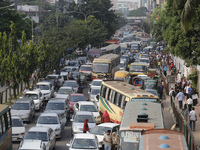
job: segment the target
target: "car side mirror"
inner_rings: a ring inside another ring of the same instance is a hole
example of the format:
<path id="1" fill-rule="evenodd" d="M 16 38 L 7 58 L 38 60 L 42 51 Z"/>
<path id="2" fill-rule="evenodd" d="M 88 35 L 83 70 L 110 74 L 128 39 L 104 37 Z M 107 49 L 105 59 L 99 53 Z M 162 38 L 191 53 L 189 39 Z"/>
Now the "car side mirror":
<path id="1" fill-rule="evenodd" d="M 96 98 L 99 102 L 99 95 L 100 94 L 96 95 Z"/>
<path id="2" fill-rule="evenodd" d="M 71 146 L 70 143 L 67 143 L 66 146 L 69 147 Z"/>
<path id="3" fill-rule="evenodd" d="M 73 119 L 70 119 L 71 122 L 73 122 Z"/>
<path id="4" fill-rule="evenodd" d="M 91 86 L 91 84 L 88 85 Z"/>

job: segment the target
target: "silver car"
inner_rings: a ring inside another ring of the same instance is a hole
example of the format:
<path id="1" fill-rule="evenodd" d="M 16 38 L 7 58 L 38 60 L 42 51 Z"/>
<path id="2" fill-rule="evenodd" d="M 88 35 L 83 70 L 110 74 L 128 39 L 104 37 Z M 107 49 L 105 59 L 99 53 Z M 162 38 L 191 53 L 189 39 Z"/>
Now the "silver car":
<path id="1" fill-rule="evenodd" d="M 95 99 L 96 95 L 98 95 L 100 92 L 100 87 L 92 87 L 88 92 L 89 96 L 89 100 L 93 102 L 97 99 Z"/>
<path id="2" fill-rule="evenodd" d="M 54 93 L 56 99 L 57 98 L 66 98 L 70 95 L 68 94 L 74 93 L 74 89 L 71 87 L 60 87 L 60 89 L 58 90 L 59 91 Z"/>
<path id="3" fill-rule="evenodd" d="M 65 81 L 62 87 L 72 87 L 76 93 L 78 90 L 78 85 L 76 80 L 68 80 L 66 81 Z"/>
<path id="4" fill-rule="evenodd" d="M 100 144 L 99 146 L 98 138 L 93 134 L 76 134 L 70 142 L 71 143 L 66 144 L 69 148 L 69 150 L 87 150 L 85 149 L 89 150 L 91 149 L 94 150 L 100 150 L 98 149 L 102 146 Z"/>
<path id="5" fill-rule="evenodd" d="M 11 115 L 14 116 L 19 116 L 23 121 L 27 121 L 31 122 L 33 117 L 35 116 L 35 107 L 34 103 L 32 99 L 24 98 L 20 98 L 22 99 L 19 99 L 15 102 L 11 108 Z"/>
<path id="6" fill-rule="evenodd" d="M 60 84 L 59 86 L 62 86 L 63 82 L 64 84 L 64 80 L 63 76 L 56 74 L 51 74 L 47 75 L 45 79 L 48 80 L 53 80 L 58 79 Z"/>
<path id="7" fill-rule="evenodd" d="M 21 143 L 22 143 L 26 140 L 40 140 L 45 144 L 46 148 L 46 150 L 52 150 L 56 145 L 56 135 L 53 129 L 49 127 L 31 127 L 26 133 L 26 134 L 23 141 Z M 23 144 L 19 144 L 21 145 Z"/>
<path id="8" fill-rule="evenodd" d="M 44 143 L 40 140 L 24 140 L 24 141 L 20 143 L 19 148 L 18 150 L 46 150 L 46 147 Z"/>
<path id="9" fill-rule="evenodd" d="M 16 116 L 12 116 L 12 141 L 19 141 L 23 140 L 25 132 L 25 127 L 20 117 Z"/>
<path id="10" fill-rule="evenodd" d="M 92 112 L 83 111 L 79 111 L 74 115 L 73 119 L 70 120 L 73 121 L 72 124 L 72 135 L 75 134 L 79 133 L 83 133 L 83 127 L 85 119 L 86 119 L 90 120 L 88 122 L 89 129 L 91 129 L 96 126 L 95 119 Z"/>
<path id="11" fill-rule="evenodd" d="M 36 124 L 36 127 L 50 127 L 54 130 L 56 134 L 56 138 L 61 138 L 61 130 L 62 130 L 60 121 L 58 115 L 55 113 L 42 113 L 39 117 Z"/>

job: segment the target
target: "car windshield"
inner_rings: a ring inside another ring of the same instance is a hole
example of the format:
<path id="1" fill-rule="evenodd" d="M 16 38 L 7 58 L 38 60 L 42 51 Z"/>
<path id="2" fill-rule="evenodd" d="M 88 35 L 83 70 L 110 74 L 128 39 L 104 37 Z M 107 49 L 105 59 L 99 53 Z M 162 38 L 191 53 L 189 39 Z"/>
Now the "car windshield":
<path id="1" fill-rule="evenodd" d="M 92 134 L 98 135 L 102 135 L 106 134 L 107 131 L 112 129 L 109 127 L 100 126 L 96 126 L 89 132 Z"/>
<path id="2" fill-rule="evenodd" d="M 72 102 L 85 101 L 85 97 L 84 96 L 80 96 L 72 95 L 70 98 L 71 103 Z"/>
<path id="3" fill-rule="evenodd" d="M 50 80 L 54 80 L 58 77 L 56 76 L 48 76 L 44 79 Z"/>
<path id="4" fill-rule="evenodd" d="M 84 123 L 85 119 L 88 119 L 89 120 L 88 123 L 95 123 L 95 121 L 92 115 L 76 115 L 74 121 L 75 122 L 80 123 Z"/>
<path id="5" fill-rule="evenodd" d="M 64 103 L 54 103 L 48 102 L 45 110 L 65 110 L 65 108 L 64 105 L 65 107 Z"/>
<path id="6" fill-rule="evenodd" d="M 92 84 L 92 86 L 101 86 L 102 81 L 93 81 Z"/>
<path id="7" fill-rule="evenodd" d="M 149 63 L 149 60 L 147 59 L 140 59 L 140 63 L 141 62 Z"/>
<path id="8" fill-rule="evenodd" d="M 145 90 L 148 92 L 156 96 L 158 96 L 158 95 L 157 91 L 155 91 L 149 90 L 151 91 Z"/>
<path id="9" fill-rule="evenodd" d="M 85 67 L 87 66 L 81 66 L 80 71 L 91 71 L 93 69 L 89 66 Z"/>
<path id="10" fill-rule="evenodd" d="M 94 139 L 78 139 L 78 138 L 74 140 L 72 146 L 73 149 L 96 149 L 97 147 L 96 143 Z"/>
<path id="11" fill-rule="evenodd" d="M 66 82 L 62 85 L 65 87 L 78 87 L 78 86 L 76 82 Z"/>
<path id="12" fill-rule="evenodd" d="M 70 72 L 71 70 L 71 68 L 64 68 L 60 70 L 62 71 L 60 72 Z"/>
<path id="13" fill-rule="evenodd" d="M 132 72 L 145 72 L 145 66 L 139 65 L 131 65 L 130 70 Z"/>
<path id="14" fill-rule="evenodd" d="M 28 131 L 24 138 L 24 140 L 32 140 L 36 139 L 37 140 L 48 141 L 47 134 L 46 132 L 40 132 L 34 131 L 36 132 L 32 131 L 34 132 L 29 131 L 29 133 Z"/>
<path id="15" fill-rule="evenodd" d="M 25 98 L 38 99 L 38 95 L 36 94 L 28 94 L 28 93 L 24 95 L 24 99 Z"/>
<path id="16" fill-rule="evenodd" d="M 85 111 L 94 112 L 98 112 L 97 108 L 93 105 L 81 105 L 80 107 L 80 111 Z"/>
<path id="17" fill-rule="evenodd" d="M 124 63 L 120 63 L 120 68 L 123 68 L 124 67 Z"/>
<path id="18" fill-rule="evenodd" d="M 65 88 L 61 89 L 63 88 L 59 89 L 58 94 L 68 94 L 72 93 L 72 89 L 63 89 Z"/>
<path id="19" fill-rule="evenodd" d="M 42 90 L 49 90 L 50 89 L 49 85 L 39 85 L 39 88 Z"/>
<path id="20" fill-rule="evenodd" d="M 12 119 L 12 127 L 23 127 L 23 124 L 21 120 L 19 119 Z"/>
<path id="21" fill-rule="evenodd" d="M 70 62 L 69 61 L 68 66 L 78 66 L 78 62 Z"/>
<path id="22" fill-rule="evenodd" d="M 109 73 L 110 71 L 110 65 L 107 63 L 94 63 L 93 66 L 93 72 L 98 73 Z"/>
<path id="23" fill-rule="evenodd" d="M 100 89 L 92 89 L 91 93 L 92 95 L 96 95 L 100 93 Z"/>
<path id="24" fill-rule="evenodd" d="M 29 110 L 29 103 L 14 103 L 12 107 L 13 110 Z"/>
<path id="25" fill-rule="evenodd" d="M 58 119 L 56 116 L 40 116 L 37 123 L 40 124 L 59 124 Z"/>

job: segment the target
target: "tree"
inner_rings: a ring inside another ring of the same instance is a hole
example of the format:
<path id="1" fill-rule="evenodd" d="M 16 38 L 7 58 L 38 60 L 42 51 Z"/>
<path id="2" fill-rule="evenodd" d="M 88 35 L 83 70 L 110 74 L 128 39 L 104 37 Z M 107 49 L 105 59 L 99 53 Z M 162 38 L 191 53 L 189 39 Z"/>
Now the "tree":
<path id="1" fill-rule="evenodd" d="M 141 24 L 140 29 L 141 27 L 144 31 L 146 33 L 150 34 L 150 25 L 147 21 L 143 21 Z"/>
<path id="2" fill-rule="evenodd" d="M 130 14 L 129 12 L 128 16 L 133 17 L 137 17 L 146 16 L 147 8 L 145 7 L 141 7 L 135 10 L 130 11 Z"/>

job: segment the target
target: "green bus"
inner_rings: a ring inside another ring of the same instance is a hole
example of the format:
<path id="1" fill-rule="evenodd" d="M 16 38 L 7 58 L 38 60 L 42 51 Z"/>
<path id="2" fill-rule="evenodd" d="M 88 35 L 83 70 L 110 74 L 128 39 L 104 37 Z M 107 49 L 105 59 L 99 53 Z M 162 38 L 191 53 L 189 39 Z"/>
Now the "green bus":
<path id="1" fill-rule="evenodd" d="M 1 104 L 0 105 L 0 149 L 3 150 L 12 150 L 12 129 L 11 122 L 12 124 L 10 110 L 9 106 Z"/>

